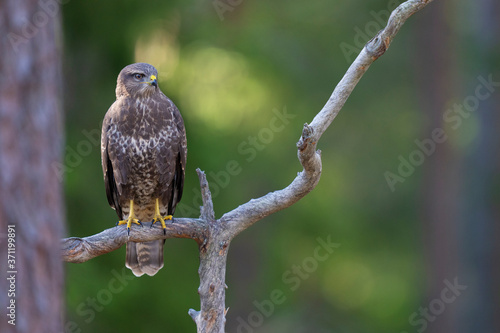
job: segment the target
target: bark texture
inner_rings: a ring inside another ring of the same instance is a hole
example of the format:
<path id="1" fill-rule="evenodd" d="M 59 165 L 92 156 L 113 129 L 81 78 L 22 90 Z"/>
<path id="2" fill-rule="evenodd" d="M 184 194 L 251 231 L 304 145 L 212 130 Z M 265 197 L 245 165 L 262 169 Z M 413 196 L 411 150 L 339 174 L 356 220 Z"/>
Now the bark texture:
<path id="1" fill-rule="evenodd" d="M 62 194 L 62 185 L 53 166 L 60 162 L 62 147 L 61 116 L 60 23 L 57 3 L 49 8 L 44 8 L 38 0 L 1 0 L 0 5 L 0 48 L 3 52 L 0 60 L 0 265 L 2 276 L 0 280 L 0 305 L 1 311 L 0 332 L 63 332 L 62 319 L 64 314 L 63 271 L 59 249 L 54 246 L 64 234 L 64 220 Z M 5 314 L 12 314 L 11 309 L 6 310 L 15 301 L 14 318 Z M 11 257 L 6 256 L 9 243 L 16 247 L 10 247 Z M 12 226 L 9 238 L 15 239 L 8 242 L 8 225 Z M 8 323 L 13 318 L 15 326 Z"/>

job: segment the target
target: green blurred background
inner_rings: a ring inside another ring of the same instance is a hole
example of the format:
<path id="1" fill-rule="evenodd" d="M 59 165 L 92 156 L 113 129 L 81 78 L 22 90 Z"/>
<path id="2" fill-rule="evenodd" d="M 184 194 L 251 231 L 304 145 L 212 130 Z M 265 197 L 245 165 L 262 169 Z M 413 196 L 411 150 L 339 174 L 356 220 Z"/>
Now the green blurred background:
<path id="1" fill-rule="evenodd" d="M 444 113 L 474 94 L 481 81 L 477 78 L 500 80 L 498 5 L 490 1 L 436 1 L 408 20 L 385 55 L 372 65 L 320 142 L 324 169 L 317 188 L 294 206 L 264 219 L 237 237 L 230 246 L 227 273 L 227 332 L 492 332 L 499 328 L 498 256 L 499 182 L 498 91 L 480 102 L 474 110 L 461 117 L 460 127 L 443 120 Z M 88 236 L 113 226 L 118 216 L 107 204 L 100 162 L 100 124 L 108 107 L 114 102 L 116 78 L 122 67 L 134 62 L 149 62 L 158 69 L 161 90 L 176 103 L 184 117 L 188 141 L 188 159 L 184 195 L 175 216 L 196 217 L 199 213 L 199 188 L 195 168 L 200 168 L 208 174 L 217 217 L 245 202 L 288 185 L 301 169 L 295 150 L 304 122 L 309 122 L 322 107 L 364 43 L 378 31 L 397 1 L 286 0 L 108 1 L 68 1 L 63 6 L 66 153 L 64 173 L 69 236 Z M 136 278 L 124 266 L 125 248 L 81 264 L 67 264 L 67 331 L 72 332 L 195 332 L 195 325 L 187 313 L 189 308 L 199 309 L 198 249 L 194 240 L 168 239 L 165 245 L 165 266 L 156 276 Z M 416 140 L 431 139 L 434 128 L 442 128 L 449 138 L 421 161 L 391 188 L 386 179 L 386 171 L 397 175 L 401 160 L 419 156 Z M 447 281 L 455 281 L 468 286 L 452 303 L 438 303 Z M 340 245 L 323 260 L 313 259 L 320 238 Z M 273 289 L 284 293 L 277 304 L 269 305 Z M 433 305 L 433 315 L 427 319 L 419 310 Z"/>

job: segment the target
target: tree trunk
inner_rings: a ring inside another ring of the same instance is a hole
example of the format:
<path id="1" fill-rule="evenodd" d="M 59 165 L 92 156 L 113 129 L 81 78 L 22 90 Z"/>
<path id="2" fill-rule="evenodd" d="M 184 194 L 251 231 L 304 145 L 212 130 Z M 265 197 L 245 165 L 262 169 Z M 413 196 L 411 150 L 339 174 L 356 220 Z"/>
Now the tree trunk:
<path id="1" fill-rule="evenodd" d="M 59 6 L 56 1 L 20 0 L 0 0 L 0 28 L 2 57 L 0 57 L 0 265 L 1 272 L 0 287 L 0 332 L 63 332 L 62 322 L 63 312 L 63 267 L 60 256 L 59 239 L 64 233 L 64 219 L 61 181 L 58 173 L 62 148 L 61 107 L 60 30 Z"/>
<path id="2" fill-rule="evenodd" d="M 463 276 L 458 276 L 457 230 L 458 214 L 458 188 L 460 168 L 457 154 L 450 143 L 453 135 L 443 118 L 443 114 L 455 97 L 460 95 L 455 93 L 459 87 L 453 85 L 456 81 L 456 67 L 451 29 L 446 18 L 447 13 L 452 12 L 451 7 L 455 5 L 448 1 L 437 1 L 434 5 L 433 10 L 425 12 L 420 18 L 419 25 L 415 31 L 418 39 L 417 70 L 421 94 L 419 101 L 426 118 L 420 140 L 432 137 L 433 129 L 442 128 L 448 136 L 447 140 L 436 145 L 436 149 L 426 160 L 422 166 L 423 178 L 421 193 L 421 216 L 423 231 L 423 239 L 427 269 L 427 295 L 422 301 L 422 307 L 429 307 L 430 302 L 440 297 L 442 290 L 446 287 L 444 280 L 452 282 L 456 276 L 460 284 L 464 283 Z M 456 304 L 451 303 L 443 312 L 434 310 L 426 323 L 426 332 L 456 332 L 455 318 Z"/>
<path id="3" fill-rule="evenodd" d="M 500 278 L 500 228 L 499 224 L 500 218 L 499 198 L 500 188 L 500 116 L 499 112 L 500 98 L 498 84 L 489 96 L 480 101 L 476 109 L 467 121 L 471 123 L 476 122 L 478 129 L 464 156 L 464 170 L 462 180 L 461 206 L 460 255 L 461 261 L 460 274 L 467 277 L 469 289 L 463 300 L 459 317 L 459 332 L 500 332 L 500 286 L 498 282 Z M 480 0 L 473 3 L 462 1 L 461 12 L 456 15 L 462 17 L 481 17 L 475 24 L 475 28 L 460 42 L 463 50 L 473 50 L 474 61 L 465 61 L 463 70 L 467 76 L 466 94 L 474 96 L 474 90 L 478 83 L 477 76 L 488 78 L 489 74 L 495 82 L 500 82 L 499 63 L 500 24 L 498 17 L 500 6 L 497 0 Z"/>

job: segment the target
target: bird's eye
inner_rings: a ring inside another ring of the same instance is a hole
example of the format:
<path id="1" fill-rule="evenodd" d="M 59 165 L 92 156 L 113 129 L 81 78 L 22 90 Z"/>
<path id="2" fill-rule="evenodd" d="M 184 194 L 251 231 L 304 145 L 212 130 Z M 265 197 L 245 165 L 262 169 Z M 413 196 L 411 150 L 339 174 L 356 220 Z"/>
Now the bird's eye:
<path id="1" fill-rule="evenodd" d="M 143 78 L 145 75 L 143 74 L 137 73 L 133 75 L 135 76 L 134 77 L 139 80 Z"/>

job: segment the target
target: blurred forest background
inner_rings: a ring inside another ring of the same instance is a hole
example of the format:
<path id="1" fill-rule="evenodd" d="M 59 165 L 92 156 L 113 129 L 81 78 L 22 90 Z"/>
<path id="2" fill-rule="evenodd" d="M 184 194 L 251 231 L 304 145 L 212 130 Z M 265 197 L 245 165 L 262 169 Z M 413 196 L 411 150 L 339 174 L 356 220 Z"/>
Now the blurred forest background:
<path id="1" fill-rule="evenodd" d="M 386 54 L 372 65 L 319 143 L 323 160 L 323 175 L 316 189 L 299 203 L 252 226 L 233 241 L 229 252 L 227 274 L 227 332 L 360 332 L 500 332 L 500 243 L 500 158 L 499 86 L 500 76 L 500 5 L 492 0 L 435 1 L 407 21 Z M 198 217 L 200 201 L 196 167 L 207 172 L 217 217 L 250 199 L 287 186 L 301 168 L 296 156 L 296 144 L 304 123 L 312 121 L 365 42 L 384 26 L 389 13 L 400 1 L 377 0 L 365 1 L 316 0 L 304 1 L 211 0 L 203 1 L 87 1 L 63 1 L 62 9 L 65 155 L 59 174 L 64 183 L 68 236 L 90 236 L 114 225 L 118 216 L 107 204 L 102 175 L 99 144 L 102 118 L 115 99 L 116 76 L 125 65 L 135 62 L 147 62 L 158 68 L 160 88 L 181 110 L 187 129 L 188 155 L 184 196 L 176 212 L 177 217 Z M 195 325 L 186 311 L 199 308 L 198 248 L 194 240 L 168 239 L 165 245 L 165 267 L 154 277 L 135 278 L 124 266 L 125 248 L 81 264 L 66 264 L 66 320 L 68 332 L 195 332 Z M 339 245 L 326 259 L 317 260 L 316 249 L 328 240 Z M 274 290 L 284 292 L 279 302 L 269 306 Z"/>

